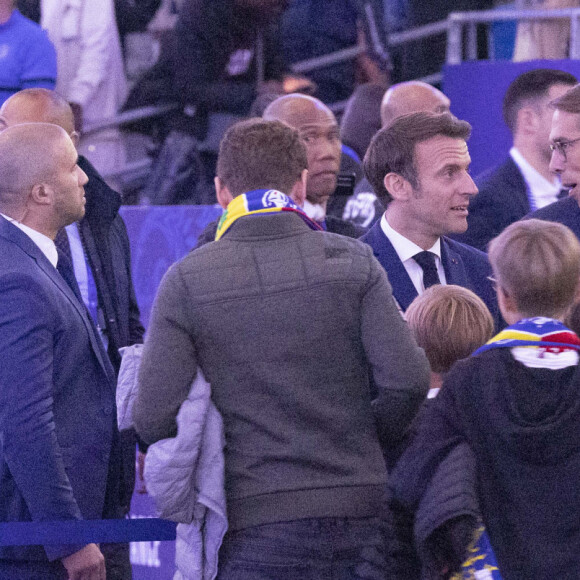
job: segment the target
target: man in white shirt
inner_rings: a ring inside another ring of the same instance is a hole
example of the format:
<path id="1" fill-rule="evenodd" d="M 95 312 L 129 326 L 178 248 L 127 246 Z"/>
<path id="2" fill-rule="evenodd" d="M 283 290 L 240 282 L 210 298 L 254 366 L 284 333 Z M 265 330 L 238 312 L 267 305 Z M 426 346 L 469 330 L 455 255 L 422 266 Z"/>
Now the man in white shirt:
<path id="1" fill-rule="evenodd" d="M 470 125 L 448 113 L 419 112 L 401 117 L 379 131 L 371 143 L 364 160 L 365 174 L 386 210 L 383 216 L 361 239 L 372 247 L 375 255 L 386 271 L 399 307 L 403 313 L 416 296 L 434 284 L 454 284 L 468 288 L 480 297 L 495 317 L 496 323 L 500 324 L 495 293 L 487 277 L 492 273 L 485 253 L 445 237 L 466 231 L 470 199 L 477 194 L 477 189 L 468 172 L 471 160 L 466 142 L 471 132 Z"/>
<path id="2" fill-rule="evenodd" d="M 488 243 L 509 225 L 531 212 L 553 203 L 562 195 L 560 181 L 549 170 L 551 152 L 549 146 L 549 135 L 553 111 L 547 104 L 565 93 L 578 82 L 573 75 L 562 71 L 549 69 L 535 69 L 519 75 L 510 85 L 504 97 L 503 108 L 504 119 L 513 136 L 513 145 L 506 160 L 500 165 L 484 173 L 476 179 L 480 191 L 470 207 L 467 232 L 454 238 L 485 251 Z"/>
<path id="3" fill-rule="evenodd" d="M 0 133 L 0 350 L 3 356 L 0 377 L 0 522 L 49 522 L 61 520 L 99 519 L 103 517 L 107 494 L 120 475 L 114 467 L 118 462 L 118 436 L 115 408 L 115 374 L 88 311 L 82 303 L 70 262 L 57 249 L 53 241 L 59 229 L 84 217 L 86 200 L 83 192 L 88 177 L 77 164 L 78 157 L 71 139 L 62 128 L 50 124 L 34 123 L 11 127 Z M 41 546 L 0 546 L 0 578 L 23 580 L 28 578 L 105 580 L 104 557 L 96 544 L 80 540 L 74 545 L 58 543 Z"/>

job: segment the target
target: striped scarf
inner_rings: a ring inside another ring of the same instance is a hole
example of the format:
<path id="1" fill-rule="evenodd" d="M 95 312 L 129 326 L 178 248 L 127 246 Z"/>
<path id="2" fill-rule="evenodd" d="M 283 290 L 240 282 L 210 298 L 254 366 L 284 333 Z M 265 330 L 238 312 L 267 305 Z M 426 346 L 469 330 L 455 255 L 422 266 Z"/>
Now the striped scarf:
<path id="1" fill-rule="evenodd" d="M 233 223 L 241 217 L 288 211 L 297 213 L 312 230 L 322 230 L 322 228 L 312 220 L 287 196 L 283 193 L 277 190 L 257 189 L 235 197 L 228 205 L 219 222 L 215 238 L 217 242 L 231 227 Z"/>

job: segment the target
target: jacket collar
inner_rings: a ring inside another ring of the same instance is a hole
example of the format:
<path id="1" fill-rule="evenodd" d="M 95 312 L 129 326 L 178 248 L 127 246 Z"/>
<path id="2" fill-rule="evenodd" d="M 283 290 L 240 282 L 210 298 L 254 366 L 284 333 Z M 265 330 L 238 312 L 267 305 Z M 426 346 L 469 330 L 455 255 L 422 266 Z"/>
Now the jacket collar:
<path id="1" fill-rule="evenodd" d="M 403 264 L 391 243 L 381 228 L 379 219 L 361 240 L 372 247 L 375 256 L 386 271 L 393 290 L 393 295 L 404 312 L 418 294 Z M 467 287 L 467 277 L 462 259 L 452 246 L 452 242 L 445 237 L 441 237 L 441 259 L 446 278 L 448 284 L 455 284 Z"/>

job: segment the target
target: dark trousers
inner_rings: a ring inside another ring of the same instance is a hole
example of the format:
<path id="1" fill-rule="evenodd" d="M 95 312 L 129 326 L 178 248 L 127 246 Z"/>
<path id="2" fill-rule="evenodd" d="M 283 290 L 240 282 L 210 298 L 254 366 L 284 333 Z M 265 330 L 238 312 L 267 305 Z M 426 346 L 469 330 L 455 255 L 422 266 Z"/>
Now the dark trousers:
<path id="1" fill-rule="evenodd" d="M 225 537 L 219 556 L 219 571 L 217 580 L 386 580 L 385 544 L 380 518 L 322 518 L 309 519 L 258 526 L 228 533 Z"/>

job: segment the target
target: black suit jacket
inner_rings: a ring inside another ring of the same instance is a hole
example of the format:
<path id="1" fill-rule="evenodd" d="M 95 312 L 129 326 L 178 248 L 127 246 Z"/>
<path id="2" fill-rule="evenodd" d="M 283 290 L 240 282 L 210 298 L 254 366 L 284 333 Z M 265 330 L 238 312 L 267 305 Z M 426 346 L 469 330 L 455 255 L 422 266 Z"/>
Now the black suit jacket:
<path id="1" fill-rule="evenodd" d="M 116 382 L 115 375 L 101 342 L 89 320 L 89 314 L 64 280 L 32 240 L 10 222 L 0 216 L 0 350 L 2 357 L 0 368 L 0 521 L 47 521 L 67 519 L 100 519 L 103 514 L 106 486 L 116 429 L 115 395 Z M 81 546 L 7 547 L 0 548 L 0 577 L 2 559 L 46 561 L 61 558 L 77 551 Z"/>
<path id="2" fill-rule="evenodd" d="M 535 211 L 527 215 L 525 219 L 533 218 L 560 223 L 570 228 L 576 236 L 580 239 L 580 208 L 575 198 L 571 197 L 567 197 Z"/>
<path id="3" fill-rule="evenodd" d="M 443 236 L 441 242 L 442 262 L 445 273 L 447 284 L 455 284 L 469 289 L 479 296 L 490 310 L 497 326 L 501 326 L 501 319 L 498 308 L 496 295 L 491 283 L 488 279 L 492 272 L 486 254 L 476 249 Z M 372 246 L 374 254 L 386 271 L 393 290 L 393 295 L 404 312 L 417 295 L 415 287 L 396 251 L 382 229 L 379 220 L 360 240 Z"/>
<path id="4" fill-rule="evenodd" d="M 527 185 L 518 167 L 509 155 L 506 160 L 498 167 L 481 175 L 476 181 L 479 188 L 479 193 L 471 199 L 469 207 L 468 228 L 464 234 L 452 235 L 454 239 L 482 250 L 486 251 L 488 243 L 508 226 L 523 217 L 530 212 Z"/>
<path id="5" fill-rule="evenodd" d="M 85 216 L 79 224 L 79 229 L 90 266 L 94 277 L 98 298 L 100 325 L 105 331 L 108 338 L 108 356 L 117 373 L 121 362 L 120 348 L 130 345 L 143 342 L 144 329 L 140 321 L 140 314 L 134 291 L 131 272 L 130 246 L 125 224 L 118 212 L 121 205 L 121 195 L 110 188 L 87 159 L 81 156 L 77 162 L 90 179 L 85 187 L 86 201 Z M 128 512 L 135 483 L 135 459 L 136 437 L 133 429 L 121 432 L 122 462 L 122 474 L 118 492 L 118 506 L 112 505 L 109 515 L 119 517 Z"/>

